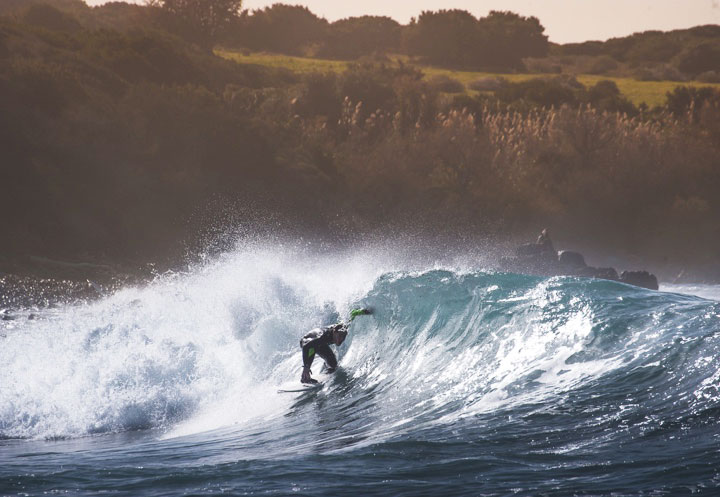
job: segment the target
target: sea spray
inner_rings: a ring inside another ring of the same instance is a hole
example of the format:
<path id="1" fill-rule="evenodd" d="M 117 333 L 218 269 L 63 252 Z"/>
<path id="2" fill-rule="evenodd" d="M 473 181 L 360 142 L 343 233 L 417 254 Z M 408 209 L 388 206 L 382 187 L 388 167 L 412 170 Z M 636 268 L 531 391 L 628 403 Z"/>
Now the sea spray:
<path id="1" fill-rule="evenodd" d="M 183 274 L 164 274 L 146 286 L 126 288 L 92 303 L 82 302 L 34 312 L 32 320 L 19 311 L 17 320 L 5 322 L 0 353 L 0 437 L 31 438 L 79 436 L 101 432 L 166 427 L 230 396 L 235 398 L 272 376 L 281 359 L 294 352 L 299 336 L 332 311 L 347 311 L 351 295 L 361 296 L 372 284 L 374 273 L 360 260 L 321 261 L 288 253 L 254 248 L 225 256 Z"/>

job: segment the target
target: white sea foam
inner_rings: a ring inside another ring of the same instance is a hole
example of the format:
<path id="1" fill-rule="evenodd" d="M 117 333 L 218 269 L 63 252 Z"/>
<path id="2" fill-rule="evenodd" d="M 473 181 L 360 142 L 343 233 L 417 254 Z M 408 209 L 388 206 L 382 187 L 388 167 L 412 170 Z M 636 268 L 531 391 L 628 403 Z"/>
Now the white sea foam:
<path id="1" fill-rule="evenodd" d="M 334 310 L 345 315 L 352 300 L 367 291 L 383 268 L 379 259 L 365 254 L 319 258 L 289 249 L 245 247 L 184 274 L 165 275 L 144 287 L 126 288 L 99 301 L 36 312 L 37 319 L 8 321 L 0 343 L 0 436 L 28 438 L 82 436 L 90 433 L 169 426 L 182 420 L 181 433 L 210 429 L 272 412 L 276 407 L 266 394 L 278 383 L 299 376 L 298 338 Z"/>

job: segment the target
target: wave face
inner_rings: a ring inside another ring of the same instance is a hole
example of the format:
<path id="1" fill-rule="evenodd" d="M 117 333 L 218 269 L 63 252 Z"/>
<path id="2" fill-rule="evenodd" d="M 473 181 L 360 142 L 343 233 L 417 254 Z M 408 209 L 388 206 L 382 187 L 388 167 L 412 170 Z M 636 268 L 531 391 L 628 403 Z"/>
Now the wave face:
<path id="1" fill-rule="evenodd" d="M 680 293 L 650 291 L 610 281 L 497 274 L 467 269 L 400 269 L 389 254 L 366 253 L 331 257 L 301 257 L 289 251 L 255 249 L 236 252 L 185 274 L 165 275 L 143 288 L 127 288 L 99 300 L 44 309 L 20 309 L 0 324 L 0 494 L 64 491 L 90 494 L 109 488 L 122 495 L 183 493 L 358 494 L 451 494 L 642 495 L 654 492 L 673 495 L 717 492 L 720 475 L 720 425 L 720 303 Z M 277 387 L 297 382 L 300 372 L 299 337 L 312 327 L 331 322 L 357 306 L 372 307 L 373 315 L 356 318 L 347 341 L 339 348 L 340 370 L 330 377 L 313 366 L 324 387 L 311 393 L 280 394 Z"/>

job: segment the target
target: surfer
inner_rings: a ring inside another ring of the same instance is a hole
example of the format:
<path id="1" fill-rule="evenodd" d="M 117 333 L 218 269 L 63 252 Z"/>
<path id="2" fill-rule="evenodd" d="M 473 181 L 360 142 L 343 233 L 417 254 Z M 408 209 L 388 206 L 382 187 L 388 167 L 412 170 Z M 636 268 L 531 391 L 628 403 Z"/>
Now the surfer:
<path id="1" fill-rule="evenodd" d="M 328 368 L 328 372 L 334 372 L 337 367 L 337 360 L 335 355 L 329 346 L 332 344 L 339 346 L 343 343 L 347 335 L 348 330 L 347 325 L 340 323 L 328 326 L 314 329 L 309 332 L 299 341 L 302 348 L 303 364 L 303 369 L 301 377 L 301 383 L 319 383 L 310 376 L 311 372 L 310 367 L 316 355 L 322 357 L 326 363 Z"/>
<path id="2" fill-rule="evenodd" d="M 331 344 L 339 346 L 343 343 L 348 333 L 348 325 L 341 322 L 332 325 L 316 328 L 307 333 L 300 341 L 300 345 L 302 349 L 303 365 L 303 369 L 301 377 L 301 382 L 307 384 L 315 384 L 319 382 L 312 378 L 310 367 L 314 360 L 315 355 L 319 355 L 325 362 L 327 366 L 329 374 L 335 371 L 337 367 L 337 359 L 330 347 Z M 370 311 L 366 309 L 356 309 L 351 312 L 350 322 L 357 316 L 364 314 L 370 314 Z"/>

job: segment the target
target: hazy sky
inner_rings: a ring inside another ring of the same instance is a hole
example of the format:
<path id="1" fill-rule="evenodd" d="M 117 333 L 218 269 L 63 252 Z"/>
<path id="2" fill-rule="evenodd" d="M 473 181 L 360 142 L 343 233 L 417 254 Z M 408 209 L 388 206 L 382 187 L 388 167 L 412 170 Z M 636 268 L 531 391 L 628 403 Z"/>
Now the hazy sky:
<path id="1" fill-rule="evenodd" d="M 340 0 L 245 0 L 242 7 L 250 9 L 261 8 L 276 3 L 305 5 L 314 13 L 331 21 L 347 17 L 369 14 L 389 16 L 404 24 L 424 10 L 435 10 L 456 8 L 466 10 L 478 17 L 484 16 L 491 10 L 508 10 L 527 16 L 533 15 L 539 18 L 551 41 L 562 43 L 591 40 L 601 40 L 651 29 L 663 31 L 705 24 L 720 24 L 720 0 L 491 0 Z M 86 0 L 90 4 L 99 4 L 106 0 Z"/>

